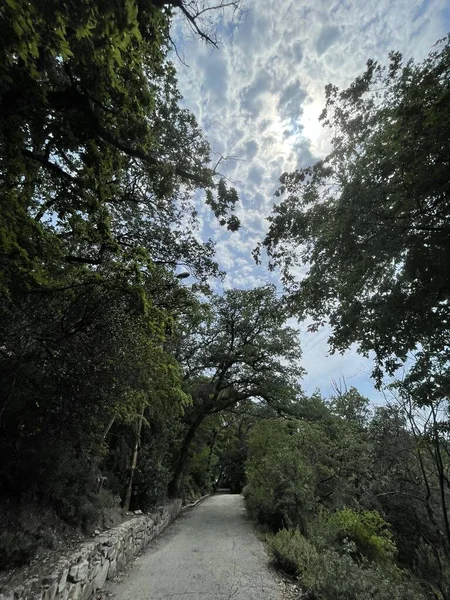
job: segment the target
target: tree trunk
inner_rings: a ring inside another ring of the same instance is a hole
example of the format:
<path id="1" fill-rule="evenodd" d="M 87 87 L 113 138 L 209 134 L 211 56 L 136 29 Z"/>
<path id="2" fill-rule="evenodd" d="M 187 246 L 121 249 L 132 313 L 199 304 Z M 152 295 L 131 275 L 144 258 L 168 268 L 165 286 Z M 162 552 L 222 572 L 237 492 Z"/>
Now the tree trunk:
<path id="1" fill-rule="evenodd" d="M 135 470 L 136 470 L 138 454 L 139 450 L 140 442 L 140 438 L 145 408 L 145 404 L 143 404 L 142 407 L 135 439 L 135 444 L 132 459 L 130 470 L 130 475 L 129 482 L 126 494 L 123 505 L 124 511 L 129 511 L 131 500 L 132 488 Z"/>
<path id="2" fill-rule="evenodd" d="M 103 440 L 105 440 L 111 428 L 114 423 L 116 417 L 114 416 L 113 416 L 108 423 L 103 433 Z"/>
<path id="3" fill-rule="evenodd" d="M 206 469 L 208 474 L 210 471 L 213 453 L 215 447 L 215 443 L 218 435 L 218 431 L 214 429 L 213 431 L 213 435 L 209 448 L 209 452 L 207 464 L 207 468 Z"/>
<path id="4" fill-rule="evenodd" d="M 174 498 L 180 497 L 182 490 L 183 479 L 186 466 L 188 462 L 190 446 L 194 438 L 198 428 L 203 421 L 206 415 L 201 415 L 191 424 L 184 438 L 178 457 L 173 477 L 168 487 L 168 491 L 169 497 Z"/>

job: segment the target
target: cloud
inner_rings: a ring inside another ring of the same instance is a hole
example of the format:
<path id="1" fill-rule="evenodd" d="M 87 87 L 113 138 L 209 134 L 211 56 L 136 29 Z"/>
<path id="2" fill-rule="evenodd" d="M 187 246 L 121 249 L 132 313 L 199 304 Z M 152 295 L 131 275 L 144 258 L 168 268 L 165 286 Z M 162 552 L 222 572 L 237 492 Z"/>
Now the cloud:
<path id="1" fill-rule="evenodd" d="M 340 31 L 339 27 L 333 26 L 327 26 L 323 27 L 317 39 L 315 46 L 318 55 L 321 56 L 330 48 L 336 43 L 340 36 Z"/>
<path id="2" fill-rule="evenodd" d="M 257 186 L 261 185 L 265 173 L 265 169 L 263 167 L 255 165 L 255 166 L 250 167 L 250 168 L 247 175 L 248 179 Z"/>
<path id="3" fill-rule="evenodd" d="M 205 98 L 209 104 L 213 105 L 215 109 L 226 106 L 228 97 L 228 88 L 229 66 L 224 55 L 217 52 L 211 54 L 204 52 L 198 57 L 197 65 L 200 71 L 200 76 L 204 82 L 202 88 L 205 94 Z"/>
<path id="4" fill-rule="evenodd" d="M 269 281 L 278 283 L 277 274 L 253 263 L 252 251 L 264 235 L 281 173 L 313 163 L 329 151 L 329 134 L 317 121 L 324 104 L 324 86 L 331 82 L 343 88 L 349 85 L 356 75 L 362 73 L 369 58 L 385 63 L 390 50 L 398 50 L 406 56 L 421 60 L 426 56 L 437 39 L 444 36 L 450 28 L 450 13 L 447 0 L 361 0 L 301 2 L 294 0 L 247 0 L 239 22 L 232 23 L 226 14 L 220 22 L 220 32 L 223 42 L 218 51 L 212 51 L 197 39 L 182 37 L 180 32 L 186 25 L 181 18 L 175 25 L 174 38 L 189 67 L 177 63 L 179 83 L 186 107 L 193 111 L 200 124 L 208 129 L 206 134 L 214 151 L 213 164 L 223 155 L 235 156 L 238 160 L 221 161 L 219 169 L 238 189 L 240 200 L 237 212 L 243 224 L 241 230 L 233 234 L 220 227 L 207 210 L 199 203 L 203 238 L 213 238 L 217 244 L 217 258 L 221 267 L 227 271 L 226 286 L 249 287 Z M 310 392 L 317 386 L 330 391 L 330 379 L 344 376 L 350 385 L 356 383 L 374 399 L 379 398 L 370 383 L 371 361 L 358 356 L 354 347 L 343 356 L 329 356 L 326 332 L 313 336 L 302 333 L 303 359 L 309 373 L 304 383 Z M 306 268 L 299 268 L 298 277 L 304 277 Z"/>
<path id="5" fill-rule="evenodd" d="M 295 79 L 295 81 L 286 86 L 281 92 L 279 96 L 277 108 L 282 119 L 288 120 L 293 124 L 297 124 L 300 130 L 301 129 L 300 118 L 303 112 L 302 105 L 307 97 L 307 92 L 301 88 L 299 81 Z"/>

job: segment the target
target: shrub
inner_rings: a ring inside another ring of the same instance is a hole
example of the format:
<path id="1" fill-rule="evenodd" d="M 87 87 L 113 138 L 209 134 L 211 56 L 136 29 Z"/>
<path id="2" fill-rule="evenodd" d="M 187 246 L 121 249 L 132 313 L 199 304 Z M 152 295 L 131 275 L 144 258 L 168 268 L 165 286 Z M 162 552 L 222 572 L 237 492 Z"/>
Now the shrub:
<path id="1" fill-rule="evenodd" d="M 11 532 L 13 531 L 2 531 L 0 534 L 0 570 L 17 567 L 28 562 L 32 557 L 36 551 L 39 545 L 39 541 L 38 537 L 29 532 L 21 531 Z"/>
<path id="2" fill-rule="evenodd" d="M 378 512 L 374 511 L 357 512 L 348 508 L 344 508 L 331 514 L 324 512 L 312 527 L 311 533 L 317 544 L 324 548 L 333 546 L 337 549 L 349 548 L 351 556 L 358 560 L 366 559 L 373 562 L 384 563 L 391 563 L 396 554 L 396 547 L 393 541 L 389 523 L 384 520 Z"/>
<path id="3" fill-rule="evenodd" d="M 314 491 L 315 487 L 315 478 L 312 469 L 303 458 L 301 452 L 296 446 L 297 440 L 278 424 L 274 424 L 272 429 L 268 429 L 266 424 L 260 424 L 257 430 L 253 432 L 250 447 L 251 454 L 246 466 L 247 484 L 244 493 L 250 515 L 261 523 L 266 524 L 275 532 L 285 528 L 299 528 L 302 533 L 306 533 L 307 523 L 315 505 Z"/>
<path id="4" fill-rule="evenodd" d="M 419 583 L 414 584 L 406 578 L 405 573 L 399 569 L 391 562 L 382 565 L 368 562 L 364 557 L 357 562 L 352 558 L 356 545 L 352 542 L 341 546 L 340 551 L 328 548 L 320 551 L 296 529 L 288 530 L 284 529 L 268 537 L 269 548 L 275 564 L 285 572 L 298 578 L 306 598 L 317 600 L 425 600 L 425 595 L 421 592 Z"/>
<path id="5" fill-rule="evenodd" d="M 276 565 L 289 574 L 307 578 L 309 573 L 314 570 L 314 566 L 318 559 L 318 554 L 315 548 L 298 530 L 294 529 L 290 530 L 283 529 L 274 535 L 268 536 L 268 542 L 270 551 Z"/>
<path id="6" fill-rule="evenodd" d="M 319 560 L 313 563 L 314 572 L 309 572 L 309 578 L 302 581 L 310 598 L 318 600 L 425 600 L 425 596 L 418 587 L 407 580 L 402 572 L 393 565 L 385 568 L 365 563 L 356 563 L 349 554 L 340 554 L 332 549 L 320 554 Z"/>

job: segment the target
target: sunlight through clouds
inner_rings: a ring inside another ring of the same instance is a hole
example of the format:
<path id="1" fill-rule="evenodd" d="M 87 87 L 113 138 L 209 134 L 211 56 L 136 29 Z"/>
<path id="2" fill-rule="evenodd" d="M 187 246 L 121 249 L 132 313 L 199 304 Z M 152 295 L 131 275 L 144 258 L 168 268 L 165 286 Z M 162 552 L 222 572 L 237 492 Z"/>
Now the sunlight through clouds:
<path id="1" fill-rule="evenodd" d="M 221 155 L 230 159 L 221 161 L 218 170 L 237 187 L 241 201 L 237 212 L 243 226 L 235 235 L 222 230 L 204 212 L 202 236 L 217 241 L 217 257 L 221 267 L 227 272 L 225 287 L 251 287 L 268 281 L 277 283 L 277 275 L 254 263 L 251 252 L 267 230 L 267 219 L 276 200 L 274 193 L 278 186 L 278 179 L 282 172 L 309 165 L 329 151 L 329 133 L 322 128 L 318 120 L 324 105 L 324 86 L 330 82 L 344 88 L 363 70 L 369 57 L 385 64 L 389 51 L 398 50 L 407 58 L 424 59 L 437 39 L 445 36 L 450 27 L 450 14 L 445 0 L 384 0 L 374 1 L 344 0 L 331 3 L 322 0 L 312 3 L 287 0 L 246 0 L 242 14 L 233 22 L 229 13 L 219 20 L 218 31 L 221 42 L 218 51 L 203 45 L 195 38 L 184 42 L 180 32 L 184 21 L 175 23 L 175 37 L 188 68 L 174 58 L 185 106 L 193 111 L 206 133 L 217 160 Z M 319 387 L 329 390 L 330 380 L 344 376 L 374 399 L 380 399 L 370 382 L 371 362 L 358 355 L 354 348 L 343 356 L 328 356 L 327 330 L 315 334 L 302 333 L 304 363 L 309 372 L 304 383 L 309 390 Z"/>

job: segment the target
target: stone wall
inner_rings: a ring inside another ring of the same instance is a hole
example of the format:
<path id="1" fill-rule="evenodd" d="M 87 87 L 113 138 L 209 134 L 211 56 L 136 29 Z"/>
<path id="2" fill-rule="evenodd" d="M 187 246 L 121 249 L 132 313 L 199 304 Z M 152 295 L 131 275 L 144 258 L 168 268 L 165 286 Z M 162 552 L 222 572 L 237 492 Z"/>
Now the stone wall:
<path id="1" fill-rule="evenodd" d="M 110 579 L 138 554 L 142 552 L 152 539 L 159 535 L 179 514 L 181 510 L 181 500 L 174 500 L 161 507 L 154 513 L 135 517 L 110 530 L 99 535 L 91 542 L 83 544 L 78 551 L 69 557 L 58 562 L 52 574 L 48 577 L 26 580 L 24 584 L 16 588 L 6 595 L 0 593 L 0 600 L 87 600 Z"/>

